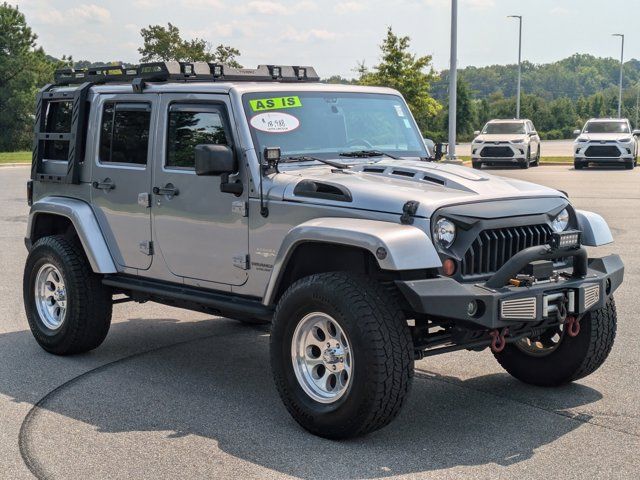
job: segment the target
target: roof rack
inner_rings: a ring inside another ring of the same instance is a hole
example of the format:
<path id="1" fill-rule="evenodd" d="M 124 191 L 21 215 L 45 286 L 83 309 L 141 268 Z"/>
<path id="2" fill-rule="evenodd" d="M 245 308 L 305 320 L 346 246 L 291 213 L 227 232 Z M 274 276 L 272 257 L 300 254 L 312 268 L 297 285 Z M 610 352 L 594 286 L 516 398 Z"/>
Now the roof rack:
<path id="1" fill-rule="evenodd" d="M 285 83 L 308 82 L 319 82 L 319 77 L 314 68 L 310 66 L 259 65 L 256 69 L 237 68 L 221 63 L 164 61 L 160 62 L 143 63 L 137 66 L 111 65 L 105 65 L 77 70 L 72 68 L 58 69 L 55 73 L 55 86 L 80 84 L 88 82 L 93 84 L 124 83 L 132 82 L 134 89 L 144 88 L 144 82 L 243 82 L 281 82 Z"/>

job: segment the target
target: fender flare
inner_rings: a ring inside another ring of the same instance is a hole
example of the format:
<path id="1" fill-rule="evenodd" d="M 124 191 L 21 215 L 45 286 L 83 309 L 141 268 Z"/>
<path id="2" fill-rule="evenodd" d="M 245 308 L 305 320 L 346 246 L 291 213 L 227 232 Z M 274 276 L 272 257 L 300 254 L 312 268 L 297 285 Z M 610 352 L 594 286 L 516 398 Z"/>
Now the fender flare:
<path id="1" fill-rule="evenodd" d="M 284 238 L 275 259 L 273 269 L 263 299 L 263 304 L 268 305 L 273 303 L 281 279 L 291 255 L 300 244 L 308 242 L 330 243 L 361 248 L 372 253 L 381 269 L 393 271 L 438 268 L 442 266 L 441 260 L 428 234 L 415 226 L 372 220 L 334 217 L 312 219 L 291 229 Z M 375 253 L 382 247 L 386 252 L 384 259 Z"/>
<path id="2" fill-rule="evenodd" d="M 56 215 L 68 218 L 74 226 L 92 269 L 96 273 L 116 273 L 117 269 L 93 211 L 87 203 L 81 200 L 71 198 L 52 196 L 47 196 L 33 203 L 29 214 L 26 243 L 31 244 L 38 215 L 43 214 Z"/>
<path id="3" fill-rule="evenodd" d="M 607 223 L 602 216 L 590 211 L 576 210 L 576 214 L 578 223 L 578 227 L 582 232 L 582 244 L 588 246 L 599 246 L 608 244 L 614 241 L 612 234 Z"/>

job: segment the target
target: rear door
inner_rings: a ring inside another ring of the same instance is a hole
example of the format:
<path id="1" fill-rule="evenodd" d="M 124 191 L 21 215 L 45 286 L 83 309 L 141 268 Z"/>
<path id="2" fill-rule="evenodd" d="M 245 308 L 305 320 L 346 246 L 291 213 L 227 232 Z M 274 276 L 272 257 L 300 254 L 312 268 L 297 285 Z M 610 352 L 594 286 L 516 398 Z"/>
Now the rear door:
<path id="1" fill-rule="evenodd" d="M 92 203 L 100 226 L 106 238 L 112 255 L 120 266 L 143 270 L 148 269 L 152 263 L 150 196 L 151 179 L 150 146 L 154 142 L 153 124 L 157 95 L 153 94 L 143 95 L 107 95 L 99 97 L 97 102 L 99 127 L 95 159 L 92 171 Z"/>
<path id="2" fill-rule="evenodd" d="M 194 169 L 195 159 L 195 147 L 200 144 L 224 144 L 232 146 L 238 155 L 240 151 L 232 129 L 231 109 L 228 95 L 194 94 L 185 99 L 184 95 L 161 94 L 159 124 L 164 137 L 157 142 L 155 155 L 153 187 L 157 194 L 153 195 L 153 217 L 154 241 L 169 271 L 175 276 L 230 285 L 241 285 L 246 281 L 248 264 L 248 222 L 245 214 L 248 191 L 245 179 L 246 172 L 241 168 L 236 177 L 246 185 L 241 197 L 220 191 L 221 176 L 197 176 Z"/>

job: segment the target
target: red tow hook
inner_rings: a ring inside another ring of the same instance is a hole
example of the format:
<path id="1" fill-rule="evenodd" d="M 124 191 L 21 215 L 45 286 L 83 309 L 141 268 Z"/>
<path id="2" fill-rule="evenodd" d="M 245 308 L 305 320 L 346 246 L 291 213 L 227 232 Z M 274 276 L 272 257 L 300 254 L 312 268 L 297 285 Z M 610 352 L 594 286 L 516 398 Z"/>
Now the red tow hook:
<path id="1" fill-rule="evenodd" d="M 498 353 L 504 350 L 506 343 L 505 337 L 509 332 L 508 327 L 504 327 L 500 332 L 497 328 L 489 332 L 490 337 L 492 338 L 491 343 L 491 349 L 494 353 Z"/>
<path id="2" fill-rule="evenodd" d="M 571 337 L 577 337 L 580 332 L 580 323 L 577 317 L 573 316 L 568 316 L 565 321 L 565 326 L 567 333 Z"/>

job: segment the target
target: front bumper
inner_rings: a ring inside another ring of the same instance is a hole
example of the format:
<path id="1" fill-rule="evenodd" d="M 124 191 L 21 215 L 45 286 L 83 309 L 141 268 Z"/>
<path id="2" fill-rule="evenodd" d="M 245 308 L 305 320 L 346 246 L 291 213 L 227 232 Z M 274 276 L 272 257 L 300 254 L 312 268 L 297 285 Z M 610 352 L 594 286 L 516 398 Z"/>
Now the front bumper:
<path id="1" fill-rule="evenodd" d="M 494 163 L 520 163 L 526 160 L 527 154 L 528 144 L 516 144 L 506 143 L 494 144 L 488 143 L 486 144 L 482 144 L 472 145 L 472 150 L 471 154 L 472 160 L 479 162 Z M 507 155 L 496 156 L 483 151 L 485 148 L 490 149 L 494 147 L 507 148 L 512 151 Z"/>
<path id="2" fill-rule="evenodd" d="M 558 315 L 552 304 L 559 297 L 571 299 L 567 313 L 580 316 L 586 312 L 604 307 L 608 299 L 623 281 L 624 267 L 619 255 L 612 255 L 601 258 L 585 259 L 584 271 L 578 274 L 570 269 L 560 270 L 564 275 L 556 281 L 539 282 L 527 287 L 505 286 L 496 288 L 491 286 L 491 279 L 484 283 L 461 283 L 448 277 L 410 281 L 397 281 L 396 284 L 413 310 L 431 317 L 448 320 L 463 321 L 489 329 L 500 328 L 516 324 L 529 323 L 534 324 Z M 478 307 L 476 313 L 470 314 L 469 306 L 473 301 Z"/>
<path id="3" fill-rule="evenodd" d="M 574 160 L 577 161 L 599 163 L 623 163 L 633 159 L 634 157 L 634 149 L 631 144 L 612 142 L 604 142 L 579 143 L 574 146 Z M 593 152 L 597 155 L 588 152 L 590 147 L 599 148 L 610 148 L 614 154 L 616 149 L 618 154 L 606 155 L 598 155 L 599 152 Z"/>

